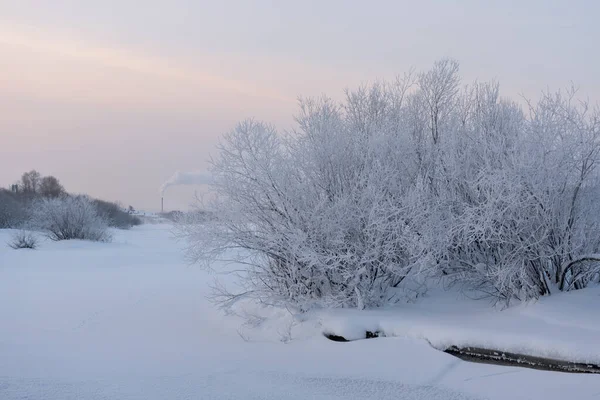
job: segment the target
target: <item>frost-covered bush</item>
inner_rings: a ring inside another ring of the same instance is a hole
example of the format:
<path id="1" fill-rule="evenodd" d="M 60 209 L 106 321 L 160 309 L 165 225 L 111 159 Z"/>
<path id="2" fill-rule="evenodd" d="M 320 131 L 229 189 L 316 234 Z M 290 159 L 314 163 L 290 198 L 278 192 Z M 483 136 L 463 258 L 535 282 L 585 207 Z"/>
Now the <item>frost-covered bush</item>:
<path id="1" fill-rule="evenodd" d="M 100 215 L 94 203 L 86 196 L 64 196 L 57 198 L 43 198 L 36 201 L 32 204 L 31 219 L 31 226 L 46 233 L 49 238 L 55 241 L 77 239 L 96 241 L 109 241 L 111 237 L 108 227 L 108 223 L 106 219 Z"/>
<path id="2" fill-rule="evenodd" d="M 449 247 L 443 271 L 448 272 L 458 281 L 481 289 L 506 300 L 535 298 L 556 291 L 582 288 L 599 279 L 600 225 L 600 205 L 596 200 L 600 194 L 600 182 L 597 167 L 600 154 L 600 113 L 589 110 L 586 104 L 575 101 L 575 91 L 543 95 L 537 105 L 531 105 L 526 118 L 518 107 L 499 100 L 497 85 L 478 85 L 472 93 L 471 109 L 461 130 L 469 140 L 452 139 L 458 145 L 454 160 L 458 174 L 449 180 L 443 195 L 448 211 L 458 206 L 448 217 L 452 222 L 448 234 Z"/>
<path id="3" fill-rule="evenodd" d="M 505 300 L 535 298 L 555 291 L 581 288 L 600 279 L 600 201 L 600 181 L 597 166 L 600 161 L 600 113 L 575 100 L 575 92 L 547 94 L 525 111 L 515 103 L 501 98 L 495 82 L 461 86 L 457 63 L 444 59 L 422 74 L 408 74 L 392 83 L 379 83 L 347 92 L 343 105 L 326 98 L 301 100 L 296 129 L 282 134 L 267 124 L 248 119 L 225 136 L 212 167 L 216 199 L 202 206 L 214 215 L 214 220 L 180 223 L 180 233 L 189 239 L 189 256 L 197 261 L 233 260 L 247 265 L 241 276 L 245 294 L 270 303 L 279 302 L 305 309 L 315 306 L 340 307 L 370 307 L 389 302 L 391 287 L 397 293 L 407 278 L 439 277 Z M 220 291 L 226 300 L 236 300 L 239 294 Z"/>
<path id="4" fill-rule="evenodd" d="M 8 246 L 14 249 L 37 249 L 38 241 L 36 235 L 29 231 L 21 230 L 11 235 L 11 239 L 8 243 Z"/>

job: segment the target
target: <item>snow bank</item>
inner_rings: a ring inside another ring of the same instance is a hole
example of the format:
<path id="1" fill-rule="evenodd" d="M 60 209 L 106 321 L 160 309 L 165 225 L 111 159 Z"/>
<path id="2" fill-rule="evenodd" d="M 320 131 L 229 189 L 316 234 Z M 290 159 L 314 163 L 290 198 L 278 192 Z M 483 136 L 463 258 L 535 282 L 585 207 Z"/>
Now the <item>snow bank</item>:
<path id="1" fill-rule="evenodd" d="M 563 293 L 501 311 L 493 309 L 486 302 L 461 298 L 457 293 L 434 293 L 416 304 L 409 304 L 383 310 L 360 311 L 354 310 L 339 310 L 320 313 L 324 332 L 342 336 L 350 340 L 364 338 L 366 331 L 380 331 L 386 336 L 423 339 L 439 350 L 444 350 L 453 345 L 460 347 L 470 346 L 583 363 L 600 363 L 600 317 L 597 306 L 600 296 L 600 286 L 579 291 Z"/>

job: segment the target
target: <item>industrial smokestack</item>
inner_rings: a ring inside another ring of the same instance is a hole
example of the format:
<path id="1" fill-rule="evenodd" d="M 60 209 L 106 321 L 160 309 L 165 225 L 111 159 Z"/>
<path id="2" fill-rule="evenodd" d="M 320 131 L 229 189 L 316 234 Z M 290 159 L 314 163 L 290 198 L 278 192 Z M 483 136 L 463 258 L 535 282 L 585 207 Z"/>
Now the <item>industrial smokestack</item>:
<path id="1" fill-rule="evenodd" d="M 164 197 L 161 197 L 161 213 L 164 213 Z"/>

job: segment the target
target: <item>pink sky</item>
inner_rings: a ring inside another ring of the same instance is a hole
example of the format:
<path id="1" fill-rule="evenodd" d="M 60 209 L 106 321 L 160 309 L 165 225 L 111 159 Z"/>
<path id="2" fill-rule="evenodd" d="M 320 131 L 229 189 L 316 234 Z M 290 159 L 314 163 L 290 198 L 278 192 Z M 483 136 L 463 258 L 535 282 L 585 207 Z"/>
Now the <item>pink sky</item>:
<path id="1" fill-rule="evenodd" d="M 270 1 L 195 2 L 180 0 L 167 2 L 147 1 L 142 9 L 136 1 L 21 0 L 0 5 L 0 186 L 8 186 L 30 169 L 57 176 L 68 190 L 147 209 L 160 207 L 159 186 L 176 171 L 202 171 L 219 137 L 246 116 L 267 120 L 282 128 L 292 127 L 296 96 L 327 94 L 340 98 L 343 88 L 379 78 L 389 78 L 412 67 L 425 68 L 438 58 L 450 56 L 460 61 L 465 80 L 498 78 L 505 94 L 533 96 L 547 87 L 565 87 L 572 79 L 592 100 L 600 100 L 600 61 L 593 38 L 600 37 L 600 31 L 591 16 L 600 14 L 600 7 L 591 1 L 488 2 L 462 1 L 453 2 L 431 1 L 416 5 L 412 2 L 387 1 L 373 2 L 309 1 L 298 4 Z M 165 196 L 166 207 L 184 208 L 192 201 L 193 187 L 171 188 Z"/>

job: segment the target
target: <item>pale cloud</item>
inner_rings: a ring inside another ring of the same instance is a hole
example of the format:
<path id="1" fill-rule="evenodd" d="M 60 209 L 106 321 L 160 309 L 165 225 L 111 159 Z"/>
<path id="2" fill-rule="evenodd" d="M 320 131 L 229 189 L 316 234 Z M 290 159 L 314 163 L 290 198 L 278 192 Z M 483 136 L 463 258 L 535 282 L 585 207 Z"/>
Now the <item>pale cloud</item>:
<path id="1" fill-rule="evenodd" d="M 287 97 L 268 87 L 231 79 L 210 73 L 197 66 L 188 66 L 176 60 L 150 56 L 128 49 L 104 46 L 86 41 L 62 37 L 56 34 L 21 25 L 0 23 L 0 45 L 3 49 L 2 68 L 5 77 L 0 84 L 13 90 L 35 92 L 41 96 L 49 96 L 68 97 L 68 86 L 83 86 L 87 83 L 96 87 L 94 92 L 87 92 L 88 96 L 94 95 L 101 100 L 108 94 L 117 101 L 123 93 L 115 93 L 119 88 L 111 87 L 120 80 L 116 75 L 102 76 L 97 71 L 102 68 L 116 70 L 128 79 L 137 76 L 137 82 L 128 82 L 135 84 L 136 88 L 133 93 L 140 92 L 140 96 L 133 96 L 132 101 L 149 99 L 147 89 L 152 87 L 181 88 L 183 93 L 192 89 L 200 89 L 213 93 L 228 93 L 272 101 L 294 102 L 294 98 Z M 44 72 L 56 80 L 44 79 Z M 12 75 L 13 79 L 7 79 L 7 74 Z M 132 95 L 131 91 L 123 92 Z"/>

